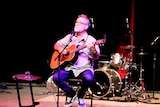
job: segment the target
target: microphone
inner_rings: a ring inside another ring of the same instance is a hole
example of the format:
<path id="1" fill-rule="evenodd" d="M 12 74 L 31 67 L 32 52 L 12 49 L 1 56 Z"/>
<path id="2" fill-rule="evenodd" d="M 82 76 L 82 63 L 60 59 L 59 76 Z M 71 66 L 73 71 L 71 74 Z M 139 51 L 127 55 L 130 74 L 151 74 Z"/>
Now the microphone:
<path id="1" fill-rule="evenodd" d="M 91 27 L 94 28 L 95 26 L 94 25 L 94 21 L 92 17 L 90 19 L 91 23 Z"/>
<path id="2" fill-rule="evenodd" d="M 157 36 L 151 43 L 151 45 L 154 45 L 156 42 L 160 37 L 160 36 Z"/>
<path id="3" fill-rule="evenodd" d="M 72 31 L 71 34 L 73 36 L 75 36 L 76 32 L 74 31 Z"/>
<path id="4" fill-rule="evenodd" d="M 70 42 L 72 39 L 74 35 L 75 37 L 76 32 L 74 31 L 73 31 L 69 34 L 71 34 L 70 38 Z"/>

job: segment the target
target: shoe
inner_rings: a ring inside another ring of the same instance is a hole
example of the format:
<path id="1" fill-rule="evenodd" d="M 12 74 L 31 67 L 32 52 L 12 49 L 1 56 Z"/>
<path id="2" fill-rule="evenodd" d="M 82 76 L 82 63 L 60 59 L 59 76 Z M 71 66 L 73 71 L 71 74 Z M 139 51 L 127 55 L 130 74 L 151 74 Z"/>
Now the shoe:
<path id="1" fill-rule="evenodd" d="M 64 107 L 71 107 L 72 105 L 72 103 L 70 102 L 65 102 Z"/>
<path id="2" fill-rule="evenodd" d="M 86 105 L 83 98 L 79 98 L 78 101 L 79 101 L 78 106 L 79 107 L 86 107 Z"/>
<path id="3" fill-rule="evenodd" d="M 78 104 L 78 107 L 86 107 L 86 104 L 84 103 L 82 104 Z"/>
<path id="4" fill-rule="evenodd" d="M 64 107 L 71 107 L 74 101 L 76 100 L 77 96 L 76 94 L 75 96 L 71 97 L 67 97 L 67 101 L 65 102 Z"/>

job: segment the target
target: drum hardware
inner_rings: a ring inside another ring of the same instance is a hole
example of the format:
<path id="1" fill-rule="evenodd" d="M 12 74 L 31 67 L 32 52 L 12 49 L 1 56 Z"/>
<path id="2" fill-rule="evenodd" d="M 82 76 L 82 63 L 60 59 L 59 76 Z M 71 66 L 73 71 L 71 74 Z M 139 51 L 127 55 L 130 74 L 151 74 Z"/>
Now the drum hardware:
<path id="1" fill-rule="evenodd" d="M 149 53 L 144 53 L 143 50 L 143 48 L 141 48 L 141 52 L 137 54 L 140 56 L 140 68 L 139 79 L 135 84 L 136 94 L 138 91 L 139 95 L 137 96 L 141 96 L 142 94 L 143 99 L 146 99 L 146 95 L 145 94 L 146 92 L 144 84 L 143 71 L 144 73 L 143 65 L 142 60 L 143 62 L 143 56 Z M 138 81 L 140 84 L 140 86 L 137 86 Z"/>
<path id="2" fill-rule="evenodd" d="M 132 65 L 136 64 L 132 62 L 131 54 L 132 55 L 130 52 L 130 56 L 128 62 L 128 71 L 125 78 L 125 88 L 123 89 L 122 90 L 123 93 L 121 94 L 124 94 L 128 97 L 124 99 L 126 100 L 125 101 L 129 102 L 127 101 L 133 101 L 138 100 L 132 97 L 134 89 L 135 89 L 135 86 L 133 82 L 132 81 L 132 76 L 133 70 L 136 68 Z"/>
<path id="3" fill-rule="evenodd" d="M 144 79 L 142 75 L 142 72 L 144 72 L 142 61 L 142 56 L 147 54 L 142 52 L 141 53 L 141 54 L 139 54 L 141 58 L 139 59 L 141 59 L 140 64 L 140 79 L 139 77 L 140 85 L 140 90 L 139 91 L 143 92 L 141 94 L 145 92 L 144 81 Z M 143 95 L 143 98 L 146 99 L 146 96 Z M 143 53 L 144 54 L 142 54 L 142 53 Z"/>
<path id="4" fill-rule="evenodd" d="M 132 87 L 131 89 L 132 83 L 131 85 L 132 80 L 132 76 L 131 78 L 132 73 L 131 68 L 128 73 L 128 76 L 127 76 L 129 80 L 129 81 L 125 83 L 127 84 L 128 82 L 128 87 L 126 93 L 127 91 L 127 97 L 129 101 L 132 97 L 131 96 L 131 91 Z"/>
<path id="5" fill-rule="evenodd" d="M 111 92 L 113 99 L 115 96 L 115 88 L 113 80 L 113 74 L 114 76 L 113 71 L 112 69 L 111 72 L 111 76 L 110 74 L 111 80 L 111 91 L 110 94 Z"/>
<path id="6" fill-rule="evenodd" d="M 128 84 L 125 80 L 125 85 L 126 85 L 123 91 L 127 90 L 128 94 L 128 98 L 131 99 L 131 95 L 136 95 L 134 96 L 138 97 L 142 95 L 143 99 L 147 99 L 146 98 L 145 92 L 146 93 L 144 85 L 144 80 L 143 75 L 142 75 L 144 71 L 142 61 L 142 56 L 147 54 L 148 53 L 143 53 L 143 49 L 142 48 L 140 53 L 137 54 L 140 55 L 140 69 L 139 78 L 137 82 L 136 83 L 132 83 L 132 76 L 131 78 L 133 70 L 138 68 L 135 66 L 135 63 L 131 64 L 130 65 L 129 71 L 130 71 L 128 75 L 127 75 L 125 79 L 127 80 L 129 77 L 129 82 Z M 138 83 L 140 83 L 139 85 L 138 87 Z"/>
<path id="7" fill-rule="evenodd" d="M 135 48 L 136 47 L 132 45 L 128 45 L 127 44 L 128 48 L 126 46 L 126 49 L 130 49 L 129 57 L 128 62 L 129 67 L 128 70 L 128 76 L 127 74 L 128 79 L 128 83 L 127 88 L 128 86 L 127 95 L 126 101 L 133 101 L 138 100 L 132 97 L 134 89 L 133 91 L 134 88 L 135 90 L 134 83 L 133 81 L 132 83 L 133 79 L 132 76 L 134 68 L 134 66 L 132 65 L 134 65 L 132 57 L 132 53 L 131 49 Z"/>
<path id="8" fill-rule="evenodd" d="M 111 87 L 112 91 L 111 89 L 112 97 L 115 97 L 115 88 L 114 83 L 111 84 Z"/>

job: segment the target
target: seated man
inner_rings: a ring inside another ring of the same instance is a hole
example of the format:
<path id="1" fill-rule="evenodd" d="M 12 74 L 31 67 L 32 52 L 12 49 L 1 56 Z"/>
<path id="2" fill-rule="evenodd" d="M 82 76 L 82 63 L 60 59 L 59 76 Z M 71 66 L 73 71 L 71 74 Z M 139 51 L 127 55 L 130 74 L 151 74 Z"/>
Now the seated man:
<path id="1" fill-rule="evenodd" d="M 65 93 L 66 91 L 67 99 L 67 100 L 64 105 L 66 107 L 71 107 L 72 104 L 76 97 L 78 97 L 78 101 L 79 101 L 78 107 L 86 107 L 86 105 L 84 101 L 85 92 L 89 89 L 87 88 L 90 87 L 93 85 L 94 79 L 94 60 L 96 60 L 99 58 L 100 52 L 99 46 L 100 42 L 96 41 L 96 39 L 92 36 L 87 33 L 87 29 L 88 29 L 90 25 L 90 21 L 87 15 L 81 14 L 77 17 L 77 18 L 75 22 L 74 29 L 74 31 L 68 34 L 63 38 L 59 40 L 54 44 L 55 54 L 54 53 L 51 60 L 50 67 L 53 69 L 59 67 L 58 71 L 53 74 L 53 80 L 57 86 L 59 86 Z M 76 96 L 76 94 L 74 90 L 70 87 L 69 86 L 66 82 L 69 78 L 78 78 L 82 79 L 82 85 Z M 60 58 L 55 58 L 53 57 L 56 53 L 56 57 L 60 54 Z M 56 65 L 59 64 L 59 66 Z"/>

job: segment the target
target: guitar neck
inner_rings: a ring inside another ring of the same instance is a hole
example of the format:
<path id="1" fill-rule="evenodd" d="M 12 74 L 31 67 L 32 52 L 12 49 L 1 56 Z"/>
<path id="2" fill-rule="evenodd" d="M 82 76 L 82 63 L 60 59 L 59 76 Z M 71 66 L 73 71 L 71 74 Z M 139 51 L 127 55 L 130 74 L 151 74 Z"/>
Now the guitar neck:
<path id="1" fill-rule="evenodd" d="M 71 52 L 69 53 L 74 53 L 78 51 L 87 47 L 87 45 L 85 45 L 85 42 L 83 45 L 79 47 L 69 51 Z M 92 44 L 95 45 L 103 44 L 107 41 L 105 39 L 100 39 L 102 40 L 98 40 L 94 43 Z M 74 46 L 75 46 L 75 45 L 74 44 Z"/>

